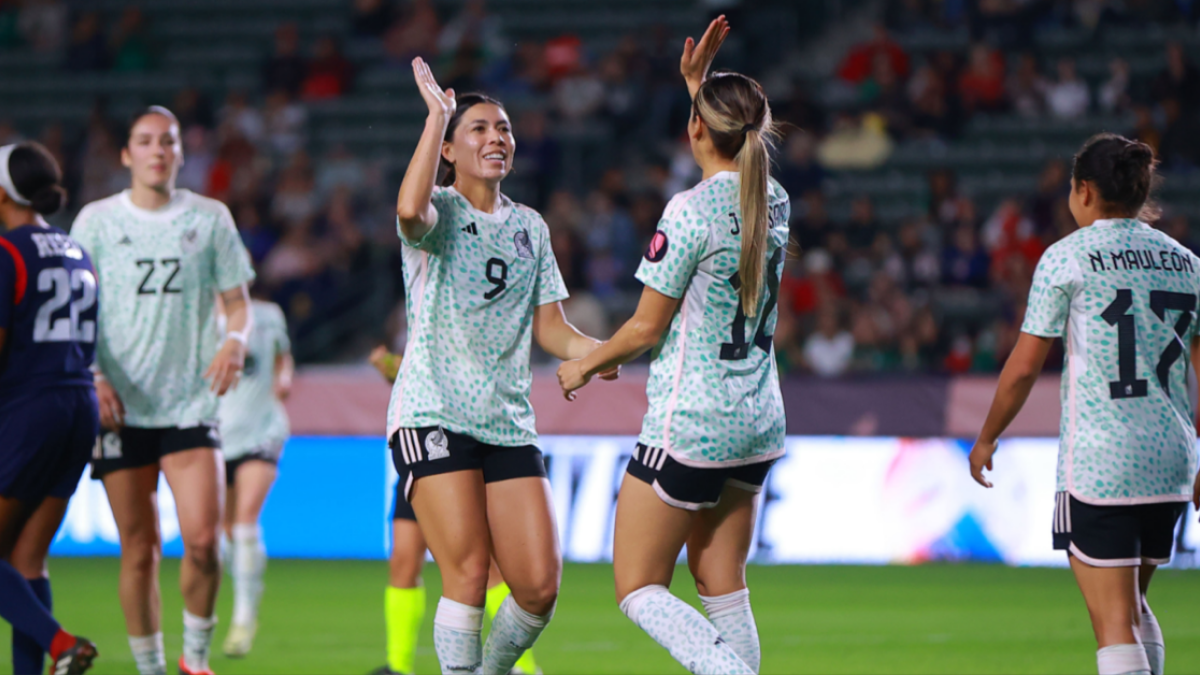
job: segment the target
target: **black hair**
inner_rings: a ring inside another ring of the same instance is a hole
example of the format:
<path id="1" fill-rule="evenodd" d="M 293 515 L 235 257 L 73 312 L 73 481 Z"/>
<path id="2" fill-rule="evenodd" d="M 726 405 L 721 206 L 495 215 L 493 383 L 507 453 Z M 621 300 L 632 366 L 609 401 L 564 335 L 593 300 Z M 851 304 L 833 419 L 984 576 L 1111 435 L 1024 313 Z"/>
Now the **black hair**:
<path id="1" fill-rule="evenodd" d="M 492 104 L 506 111 L 504 104 L 498 100 L 481 93 L 467 93 L 455 96 L 457 105 L 455 112 L 450 118 L 444 138 L 444 142 L 450 142 L 466 111 L 475 105 L 484 104 Z M 456 177 L 454 166 L 442 157 L 440 161 L 437 184 L 443 187 L 448 187 L 454 184 Z"/>
<path id="2" fill-rule="evenodd" d="M 30 202 L 30 208 L 42 215 L 52 215 L 58 211 L 66 204 L 67 192 L 62 186 L 62 172 L 56 161 L 46 148 L 39 143 L 30 141 L 18 144 L 11 153 L 8 159 L 8 170 L 13 186 L 19 194 Z"/>
<path id="3" fill-rule="evenodd" d="M 132 140 L 133 130 L 139 121 L 145 117 L 151 115 L 160 115 L 166 117 L 178 127 L 180 124 L 178 118 L 173 112 L 165 107 L 157 105 L 151 105 L 134 113 L 129 120 L 126 130 L 126 139 L 125 144 L 127 147 Z"/>
<path id="4" fill-rule="evenodd" d="M 1159 211 L 1150 201 L 1150 195 L 1160 180 L 1155 171 L 1158 163 L 1151 147 L 1144 143 L 1110 133 L 1099 133 L 1088 139 L 1074 158 L 1072 174 L 1076 182 L 1088 181 L 1097 189 L 1106 212 L 1114 216 L 1156 221 Z"/>

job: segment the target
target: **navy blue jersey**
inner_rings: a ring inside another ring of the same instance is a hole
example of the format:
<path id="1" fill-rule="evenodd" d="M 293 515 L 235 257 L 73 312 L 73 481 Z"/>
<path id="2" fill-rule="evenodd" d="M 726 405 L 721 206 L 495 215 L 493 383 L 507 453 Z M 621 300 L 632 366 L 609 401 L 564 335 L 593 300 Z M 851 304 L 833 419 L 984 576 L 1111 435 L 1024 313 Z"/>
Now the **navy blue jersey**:
<path id="1" fill-rule="evenodd" d="M 94 360 L 97 329 L 97 281 L 91 260 L 81 247 L 64 232 L 56 228 L 27 225 L 0 234 L 0 329 L 5 330 L 6 338 L 0 356 L 0 400 L 14 398 L 39 388 L 69 385 L 91 385 L 93 380 L 90 368 Z"/>

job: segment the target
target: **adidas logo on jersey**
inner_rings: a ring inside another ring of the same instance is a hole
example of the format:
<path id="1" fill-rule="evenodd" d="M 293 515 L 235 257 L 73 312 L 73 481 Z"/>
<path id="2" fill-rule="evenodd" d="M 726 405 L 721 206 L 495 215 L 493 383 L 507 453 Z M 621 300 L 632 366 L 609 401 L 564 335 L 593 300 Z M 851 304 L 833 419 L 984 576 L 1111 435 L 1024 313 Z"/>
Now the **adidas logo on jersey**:
<path id="1" fill-rule="evenodd" d="M 471 222 L 470 224 L 460 229 L 460 231 L 470 234 L 474 235 L 478 235 L 478 231 L 477 226 L 475 222 Z"/>
<path id="2" fill-rule="evenodd" d="M 132 242 L 128 235 L 124 235 L 118 243 L 120 245 L 132 245 Z"/>
<path id="3" fill-rule="evenodd" d="M 448 446 L 448 440 L 444 432 L 441 428 L 437 428 L 428 434 L 425 440 L 425 447 L 427 454 L 427 459 L 430 461 L 449 457 Z"/>

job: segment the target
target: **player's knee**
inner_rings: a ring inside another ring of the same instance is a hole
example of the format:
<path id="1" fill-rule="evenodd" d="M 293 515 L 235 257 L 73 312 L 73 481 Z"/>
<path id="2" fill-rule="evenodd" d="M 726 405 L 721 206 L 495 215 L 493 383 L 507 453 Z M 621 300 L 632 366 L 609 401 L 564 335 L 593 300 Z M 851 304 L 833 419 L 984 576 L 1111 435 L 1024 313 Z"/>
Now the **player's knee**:
<path id="1" fill-rule="evenodd" d="M 698 566 L 691 569 L 698 594 L 702 596 L 719 596 L 738 591 L 746 587 L 743 567 L 734 566 L 727 569 L 700 568 Z"/>
<path id="2" fill-rule="evenodd" d="M 519 589 L 514 587 L 512 590 L 514 599 L 522 609 L 535 615 L 542 616 L 552 611 L 557 601 L 560 585 L 560 581 L 558 575 L 547 574 L 538 579 L 533 583 Z"/>
<path id="3" fill-rule="evenodd" d="M 121 558 L 122 566 L 126 571 L 145 576 L 156 576 L 161 554 L 156 537 L 150 536 L 132 537 L 122 540 L 121 547 Z"/>
<path id="4" fill-rule="evenodd" d="M 452 588 L 455 594 L 471 598 L 484 598 L 486 593 L 490 562 L 490 556 L 485 550 L 484 555 L 472 555 L 464 556 L 461 560 L 449 562 L 445 564 L 439 563 L 443 578 L 443 584 L 448 590 Z"/>
<path id="5" fill-rule="evenodd" d="M 213 528 L 198 532 L 184 541 L 184 555 L 193 565 L 202 570 L 209 571 L 214 571 L 218 568 L 219 560 L 219 538 L 217 534 L 217 530 Z"/>
<path id="6" fill-rule="evenodd" d="M 389 582 L 391 586 L 398 588 L 413 588 L 419 585 L 424 561 L 423 556 L 416 555 L 412 552 L 395 550 L 389 561 Z"/>

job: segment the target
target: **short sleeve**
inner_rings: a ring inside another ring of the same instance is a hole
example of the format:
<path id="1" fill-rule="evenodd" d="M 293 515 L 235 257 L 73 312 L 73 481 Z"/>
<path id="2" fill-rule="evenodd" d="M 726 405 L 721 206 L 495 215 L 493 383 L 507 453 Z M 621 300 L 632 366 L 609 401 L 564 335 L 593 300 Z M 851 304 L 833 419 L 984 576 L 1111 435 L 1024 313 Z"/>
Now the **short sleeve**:
<path id="1" fill-rule="evenodd" d="M 237 230 L 230 212 L 222 204 L 213 237 L 213 242 L 215 259 L 214 276 L 218 291 L 223 292 L 254 281 L 255 275 L 249 254 Z"/>
<path id="2" fill-rule="evenodd" d="M 687 202 L 686 195 L 677 195 L 669 204 L 653 236 L 636 273 L 636 278 L 649 287 L 670 297 L 678 299 L 682 297 L 704 253 L 707 231 L 706 225 Z"/>
<path id="3" fill-rule="evenodd" d="M 537 285 L 533 298 L 534 307 L 561 301 L 569 297 L 566 287 L 553 250 L 550 241 L 549 230 L 543 222 L 539 224 L 541 243 L 539 247 Z"/>
<path id="4" fill-rule="evenodd" d="M 12 316 L 15 307 L 16 279 L 16 267 L 12 257 L 5 247 L 0 246 L 0 329 L 7 329 L 11 326 Z"/>
<path id="5" fill-rule="evenodd" d="M 86 205 L 76 217 L 72 224 L 69 235 L 94 261 L 97 255 L 95 248 L 97 243 L 97 229 L 91 217 L 93 209 Z"/>
<path id="6" fill-rule="evenodd" d="M 1036 336 L 1050 338 L 1063 336 L 1067 323 L 1071 298 L 1080 280 L 1080 273 L 1077 263 L 1066 248 L 1055 246 L 1047 250 L 1038 263 L 1029 295 L 1025 316 L 1021 332 Z"/>
<path id="7" fill-rule="evenodd" d="M 440 249 L 443 238 L 442 231 L 446 229 L 441 223 L 446 219 L 446 212 L 454 207 L 450 190 L 446 188 L 435 186 L 430 199 L 435 211 L 435 222 L 425 234 L 420 239 L 413 239 L 406 237 L 401 227 L 398 216 L 396 223 L 398 236 L 403 243 L 415 249 L 434 254 Z"/>

